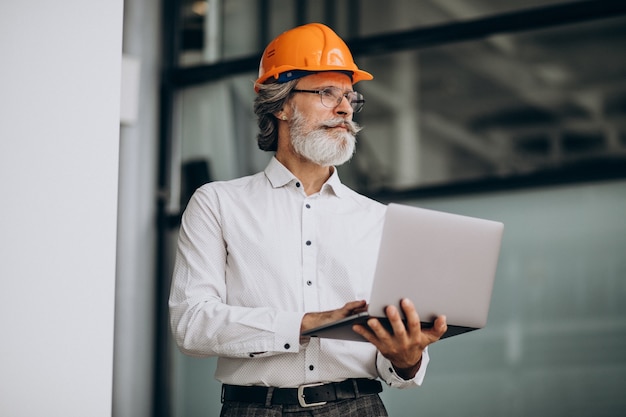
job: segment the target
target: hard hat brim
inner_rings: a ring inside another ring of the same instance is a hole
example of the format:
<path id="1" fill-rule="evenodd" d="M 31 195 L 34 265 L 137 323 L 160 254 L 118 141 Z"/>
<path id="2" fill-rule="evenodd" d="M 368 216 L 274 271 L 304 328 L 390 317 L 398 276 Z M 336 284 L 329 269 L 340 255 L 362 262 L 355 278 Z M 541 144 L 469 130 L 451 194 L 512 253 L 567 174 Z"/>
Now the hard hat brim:
<path id="1" fill-rule="evenodd" d="M 269 82 L 284 82 L 295 79 L 300 78 L 304 76 L 322 72 L 340 72 L 351 76 L 352 84 L 355 84 L 360 81 L 366 81 L 374 79 L 373 75 L 365 71 L 358 69 L 350 69 L 327 66 L 329 67 L 320 67 L 313 70 L 309 69 L 305 70 L 292 66 L 281 66 L 265 73 L 264 75 L 256 80 L 255 84 L 263 84 Z M 282 75 L 288 74 L 293 72 L 293 76 L 289 76 L 283 77 Z"/>

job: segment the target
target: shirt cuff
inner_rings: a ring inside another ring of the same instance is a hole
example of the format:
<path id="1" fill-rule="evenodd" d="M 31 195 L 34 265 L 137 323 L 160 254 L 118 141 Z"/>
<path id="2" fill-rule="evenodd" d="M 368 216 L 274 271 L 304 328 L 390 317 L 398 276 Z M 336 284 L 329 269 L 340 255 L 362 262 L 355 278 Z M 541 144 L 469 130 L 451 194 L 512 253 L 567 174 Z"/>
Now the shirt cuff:
<path id="1" fill-rule="evenodd" d="M 400 377 L 395 371 L 390 361 L 379 352 L 377 352 L 377 367 L 380 378 L 388 384 L 389 386 L 397 388 L 408 388 L 416 386 L 421 386 L 425 377 L 427 367 L 429 360 L 428 347 L 423 352 L 420 367 L 414 378 L 407 380 Z"/>
<path id="2" fill-rule="evenodd" d="M 277 352 L 286 352 L 297 353 L 300 348 L 300 332 L 302 320 L 304 313 L 284 312 L 279 312 L 276 318 L 275 326 L 274 349 Z"/>

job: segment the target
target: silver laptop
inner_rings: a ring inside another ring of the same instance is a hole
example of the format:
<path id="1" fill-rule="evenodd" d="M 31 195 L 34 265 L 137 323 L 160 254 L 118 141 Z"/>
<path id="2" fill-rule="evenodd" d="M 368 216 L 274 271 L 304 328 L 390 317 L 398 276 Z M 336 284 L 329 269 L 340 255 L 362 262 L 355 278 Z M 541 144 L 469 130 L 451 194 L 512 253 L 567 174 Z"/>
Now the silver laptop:
<path id="1" fill-rule="evenodd" d="M 370 317 L 377 317 L 391 331 L 390 325 L 383 311 L 387 305 L 396 305 L 402 313 L 399 303 L 402 298 L 410 298 L 415 304 L 423 328 L 432 327 L 435 317 L 446 314 L 448 327 L 445 338 L 482 328 L 486 325 L 504 226 L 500 222 L 391 203 L 387 207 L 373 285 L 367 311 L 305 332 L 305 336 L 361 341 L 365 340 L 351 329 L 352 325 L 358 323 L 365 324 Z"/>

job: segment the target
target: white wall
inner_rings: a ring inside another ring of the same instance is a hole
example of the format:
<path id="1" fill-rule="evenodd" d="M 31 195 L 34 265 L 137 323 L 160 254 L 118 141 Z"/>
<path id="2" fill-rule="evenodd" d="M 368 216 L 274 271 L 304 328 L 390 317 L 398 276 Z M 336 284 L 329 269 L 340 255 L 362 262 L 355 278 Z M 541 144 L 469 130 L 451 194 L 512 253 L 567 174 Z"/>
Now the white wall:
<path id="1" fill-rule="evenodd" d="M 0 327 L 3 333 L 0 348 L 0 414 L 4 417 L 29 416 L 111 416 L 111 409 L 119 121 L 120 77 L 123 0 L 111 0 L 51 2 L 36 0 L 31 2 L 5 1 L 0 4 L 0 201 Z"/>

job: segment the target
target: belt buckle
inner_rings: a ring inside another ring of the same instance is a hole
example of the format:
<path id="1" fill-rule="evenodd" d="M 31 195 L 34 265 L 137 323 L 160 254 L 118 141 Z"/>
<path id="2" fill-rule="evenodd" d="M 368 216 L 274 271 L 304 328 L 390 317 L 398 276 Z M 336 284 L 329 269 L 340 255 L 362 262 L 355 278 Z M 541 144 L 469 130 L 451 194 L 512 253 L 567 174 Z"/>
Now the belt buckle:
<path id="1" fill-rule="evenodd" d="M 301 407 L 311 407 L 316 406 L 323 405 L 327 404 L 327 401 L 321 402 L 311 403 L 307 403 L 305 398 L 304 389 L 307 388 L 324 385 L 323 381 L 318 383 L 313 383 L 300 385 L 297 389 L 297 395 L 298 401 Z"/>

